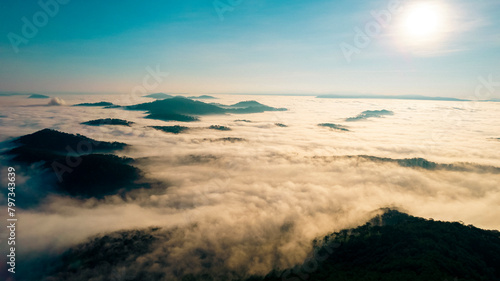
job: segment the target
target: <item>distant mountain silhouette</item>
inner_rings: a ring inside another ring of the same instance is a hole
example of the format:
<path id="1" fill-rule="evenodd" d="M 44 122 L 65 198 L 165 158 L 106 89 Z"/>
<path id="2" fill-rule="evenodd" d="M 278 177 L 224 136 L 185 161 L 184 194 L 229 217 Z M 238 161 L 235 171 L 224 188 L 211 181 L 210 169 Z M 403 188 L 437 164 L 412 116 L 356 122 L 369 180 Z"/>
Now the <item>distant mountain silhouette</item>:
<path id="1" fill-rule="evenodd" d="M 226 106 L 224 105 L 218 105 L 223 108 L 224 108 L 230 113 L 258 113 L 268 111 L 285 111 L 288 109 L 284 108 L 276 108 L 264 105 L 256 101 L 243 101 L 235 104 Z"/>
<path id="2" fill-rule="evenodd" d="M 82 122 L 81 124 L 92 126 L 112 125 L 129 126 L 135 123 L 133 122 L 132 122 L 120 119 L 115 119 L 107 118 L 105 119 L 99 119 Z"/>
<path id="3" fill-rule="evenodd" d="M 398 165 L 402 167 L 415 168 L 419 168 L 427 170 L 437 170 L 456 171 L 463 172 L 486 173 L 500 174 L 500 167 L 482 165 L 471 163 L 460 162 L 449 164 L 445 164 L 429 161 L 423 158 L 413 158 L 397 159 L 380 157 L 365 155 L 356 155 L 352 156 L 334 156 L 330 157 L 324 156 L 315 156 L 311 158 L 318 159 L 323 159 L 326 161 L 334 161 L 337 159 L 355 159 L 358 161 L 368 161 L 384 163 L 392 163 Z"/>
<path id="4" fill-rule="evenodd" d="M 217 106 L 209 104 L 204 103 L 200 101 L 196 101 L 183 97 L 174 97 L 171 98 L 159 100 L 152 102 L 139 104 L 137 105 L 127 106 L 124 108 L 131 110 L 142 110 L 147 111 L 152 114 L 173 114 L 196 115 L 223 114 L 227 111 Z"/>
<path id="5" fill-rule="evenodd" d="M 188 98 L 193 99 L 218 99 L 212 96 L 206 95 L 201 95 L 199 96 L 191 96 Z"/>
<path id="6" fill-rule="evenodd" d="M 467 101 L 469 100 L 447 97 L 431 97 L 419 95 L 373 95 L 369 94 L 363 95 L 352 95 L 332 94 L 326 95 L 320 95 L 315 98 L 320 98 L 343 99 L 388 99 L 411 100 L 426 100 L 447 101 Z"/>
<path id="7" fill-rule="evenodd" d="M 27 98 L 32 99 L 47 99 L 51 97 L 45 95 L 39 94 L 33 94 L 31 95 Z"/>
<path id="8" fill-rule="evenodd" d="M 162 93 L 152 93 L 154 94 L 149 94 L 142 97 L 145 97 L 157 99 L 163 99 L 172 98 L 173 96 L 168 94 Z"/>
<path id="9" fill-rule="evenodd" d="M 103 102 L 89 103 L 83 103 L 72 105 L 75 106 L 79 106 L 96 107 L 112 107 L 116 106 L 112 103 L 108 102 L 101 101 Z"/>
<path id="10" fill-rule="evenodd" d="M 345 127 L 343 126 L 338 124 L 328 123 L 321 123 L 317 125 L 319 126 L 326 127 L 337 130 L 344 131 L 350 131 Z"/>
<path id="11" fill-rule="evenodd" d="M 287 109 L 283 108 L 275 108 L 263 105 L 255 101 L 247 101 L 227 106 L 215 104 L 210 104 L 199 101 L 197 101 L 183 97 L 178 96 L 176 97 L 159 100 L 152 102 L 139 104 L 125 107 L 125 109 L 132 110 L 142 110 L 147 111 L 151 114 L 147 118 L 163 120 L 169 121 L 169 116 L 173 116 L 170 114 L 185 115 L 209 115 L 231 113 L 256 113 L 268 111 L 283 111 Z M 180 121 L 185 121 L 181 119 Z"/>
<path id="12" fill-rule="evenodd" d="M 210 129 L 222 131 L 229 131 L 232 129 L 226 126 L 216 125 L 212 125 L 208 127 Z"/>
<path id="13" fill-rule="evenodd" d="M 346 121 L 350 122 L 353 121 L 357 121 L 366 119 L 374 117 L 376 118 L 381 117 L 385 115 L 391 115 L 395 114 L 391 111 L 387 110 L 366 110 L 368 111 L 364 111 L 360 114 L 355 117 L 351 117 L 346 119 Z"/>
<path id="14" fill-rule="evenodd" d="M 177 125 L 173 126 L 151 126 L 151 128 L 155 128 L 154 129 L 169 133 L 178 134 L 186 131 L 189 130 L 189 127 L 179 126 L 180 125 Z"/>
<path id="15" fill-rule="evenodd" d="M 243 138 L 233 137 L 226 137 L 224 138 L 212 139 L 204 138 L 203 141 L 214 142 L 228 142 L 233 143 L 240 142 L 244 142 L 247 140 Z"/>

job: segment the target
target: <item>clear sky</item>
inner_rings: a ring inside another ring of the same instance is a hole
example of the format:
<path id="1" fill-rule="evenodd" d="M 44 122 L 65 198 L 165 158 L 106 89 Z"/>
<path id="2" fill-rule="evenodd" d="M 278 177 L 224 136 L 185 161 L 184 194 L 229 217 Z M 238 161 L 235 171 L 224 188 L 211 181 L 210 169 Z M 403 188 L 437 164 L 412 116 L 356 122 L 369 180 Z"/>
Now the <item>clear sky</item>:
<path id="1" fill-rule="evenodd" d="M 285 93 L 299 94 L 348 93 L 401 95 L 414 94 L 433 96 L 466 97 L 473 95 L 479 76 L 500 77 L 500 1 L 496 0 L 469 1 L 455 0 L 438 0 L 426 2 L 413 0 L 400 1 L 399 5 L 392 0 L 374 1 L 274 0 L 217 0 L 89 1 L 44 0 L 39 1 L 0 1 L 0 91 L 52 93 L 66 92 L 128 93 L 142 82 L 150 69 L 159 69 L 170 74 L 151 88 L 150 92 L 188 93 L 192 94 L 215 93 Z M 359 30 L 366 35 L 355 37 Z"/>

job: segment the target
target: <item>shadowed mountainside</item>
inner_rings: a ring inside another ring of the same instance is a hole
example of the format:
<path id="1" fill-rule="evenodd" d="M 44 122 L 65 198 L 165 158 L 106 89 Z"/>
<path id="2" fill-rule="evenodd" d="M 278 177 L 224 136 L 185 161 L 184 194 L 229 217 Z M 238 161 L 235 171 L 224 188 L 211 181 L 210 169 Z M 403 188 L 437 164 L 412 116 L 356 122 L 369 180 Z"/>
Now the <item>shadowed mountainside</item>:
<path id="1" fill-rule="evenodd" d="M 386 209 L 383 214 L 375 217 L 365 224 L 355 228 L 342 230 L 311 241 L 311 253 L 304 263 L 287 269 L 275 269 L 265 276 L 246 276 L 242 273 L 234 272 L 225 267 L 214 253 L 201 248 L 192 253 L 193 259 L 202 261 L 205 265 L 204 271 L 196 275 L 178 271 L 174 280 L 190 281 L 203 280 L 275 281 L 292 280 L 296 281 L 305 280 L 359 281 L 374 280 L 436 281 L 453 280 L 461 281 L 492 280 L 500 280 L 500 235 L 499 231 L 483 230 L 470 225 L 467 226 L 457 222 L 447 222 L 428 220 L 411 216 L 394 210 Z M 157 257 L 158 267 L 139 263 L 142 256 L 146 256 L 160 245 L 170 243 L 171 237 L 183 234 L 180 229 L 166 230 L 155 228 L 150 229 L 121 231 L 95 237 L 69 250 L 54 260 L 47 261 L 57 265 L 49 269 L 50 280 L 112 280 L 120 274 L 130 280 L 164 280 L 165 276 L 161 268 L 170 266 L 166 261 L 168 257 Z M 177 262 L 189 266 L 189 261 L 177 260 Z M 166 250 L 163 255 L 171 255 Z"/>
<path id="2" fill-rule="evenodd" d="M 416 281 L 425 280 L 434 281 L 455 280 L 459 281 L 500 280 L 500 259 L 498 255 L 500 248 L 500 232 L 479 229 L 471 225 L 467 226 L 457 222 L 445 222 L 429 220 L 415 217 L 393 210 L 387 210 L 384 214 L 376 217 L 364 225 L 356 228 L 344 230 L 327 235 L 320 239 L 313 241 L 313 254 L 302 264 L 289 269 L 273 271 L 265 277 L 253 277 L 245 280 L 250 281 L 315 280 L 334 280 L 355 281 L 378 280 L 395 280 Z"/>
<path id="3" fill-rule="evenodd" d="M 158 240 L 155 234 L 159 228 L 152 228 L 144 230 L 120 231 L 92 238 L 88 243 L 81 244 L 76 247 L 65 252 L 57 262 L 56 273 L 47 280 L 93 280 L 97 272 L 102 276 L 115 277 L 107 280 L 132 280 L 130 279 L 125 279 L 125 269 L 123 273 L 117 268 L 110 271 L 111 267 L 118 264 L 125 264 L 153 250 L 152 246 L 154 242 Z M 147 277 L 153 277 L 150 275 L 139 275 L 135 280 L 159 280 L 157 279 L 141 279 Z"/>
<path id="4" fill-rule="evenodd" d="M 23 170 L 28 171 L 31 164 L 40 163 L 40 167 L 45 173 L 40 179 L 47 188 L 39 192 L 43 194 L 54 192 L 85 198 L 92 197 L 101 198 L 106 195 L 114 194 L 122 190 L 128 190 L 137 187 L 134 182 L 140 178 L 141 171 L 130 165 L 133 159 L 107 154 L 94 154 L 98 152 L 105 153 L 123 149 L 127 144 L 116 142 L 104 142 L 91 139 L 81 135 L 73 135 L 50 129 L 43 130 L 14 139 L 13 143 L 18 146 L 4 153 L 13 157 L 10 161 L 24 166 Z M 50 186 L 57 187 L 51 191 Z"/>
<path id="5" fill-rule="evenodd" d="M 46 128 L 31 134 L 22 136 L 14 140 L 13 143 L 18 144 L 23 148 L 33 150 L 40 150 L 40 152 L 61 153 L 68 153 L 67 145 L 74 151 L 83 150 L 89 146 L 91 146 L 91 152 L 109 152 L 116 150 L 122 149 L 127 145 L 119 142 L 108 142 L 98 141 L 79 134 L 75 135 L 66 133 L 51 129 Z"/>

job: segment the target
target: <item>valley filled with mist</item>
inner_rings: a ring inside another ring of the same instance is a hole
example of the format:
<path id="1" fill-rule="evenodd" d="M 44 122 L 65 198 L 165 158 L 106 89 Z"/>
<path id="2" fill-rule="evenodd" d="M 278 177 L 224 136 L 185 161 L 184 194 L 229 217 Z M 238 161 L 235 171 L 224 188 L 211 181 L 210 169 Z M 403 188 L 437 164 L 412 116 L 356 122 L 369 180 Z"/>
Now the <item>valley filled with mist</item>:
<path id="1" fill-rule="evenodd" d="M 12 96 L 1 96 L 1 165 L 15 167 L 18 187 L 16 199 L 19 203 L 18 249 L 19 267 L 37 269 L 18 273 L 26 280 L 247 280 L 323 280 L 336 271 L 337 280 L 379 280 L 377 261 L 389 254 L 402 254 L 398 247 L 382 251 L 379 244 L 402 231 L 425 244 L 408 244 L 423 251 L 433 251 L 433 243 L 447 245 L 458 239 L 473 226 L 477 244 L 498 247 L 499 234 L 478 229 L 499 229 L 500 195 L 499 122 L 491 118 L 500 108 L 496 102 L 366 99 L 321 99 L 311 96 L 259 96 L 215 95 L 210 98 L 171 96 L 144 97 L 85 95 L 67 95 L 49 100 Z M 498 264 L 487 251 L 464 244 L 465 253 L 473 252 L 473 259 L 482 265 L 472 271 L 450 267 L 444 250 L 435 252 L 444 265 L 434 268 L 415 259 L 400 261 L 422 269 L 424 273 L 401 266 L 401 271 L 386 269 L 386 277 L 422 280 L 423 276 L 439 276 L 429 280 L 489 278 L 499 278 Z M 376 264 L 365 273 L 350 274 L 348 268 L 356 265 L 356 259 L 349 263 L 348 255 L 360 246 L 354 243 L 366 243 L 380 250 L 365 257 Z M 458 227 L 436 221 L 459 221 Z M 356 229 L 370 221 L 368 228 Z M 323 252 L 315 259 L 315 249 Z M 342 259 L 349 267 L 338 265 Z M 315 269 L 305 263 L 312 260 Z"/>

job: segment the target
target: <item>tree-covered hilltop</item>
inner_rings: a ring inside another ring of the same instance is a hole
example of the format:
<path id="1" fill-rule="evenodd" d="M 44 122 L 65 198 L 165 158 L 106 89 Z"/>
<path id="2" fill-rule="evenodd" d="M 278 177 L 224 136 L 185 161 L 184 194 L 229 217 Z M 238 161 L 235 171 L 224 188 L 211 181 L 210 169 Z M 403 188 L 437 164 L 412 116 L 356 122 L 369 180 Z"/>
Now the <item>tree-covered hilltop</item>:
<path id="1" fill-rule="evenodd" d="M 114 106 L 114 104 L 110 102 L 106 102 L 102 101 L 101 102 L 89 103 L 83 103 L 72 105 L 74 106 L 78 106 L 95 107 L 109 107 Z"/>
<path id="2" fill-rule="evenodd" d="M 470 225 L 454 222 L 433 221 L 415 217 L 393 210 L 386 209 L 382 215 L 377 216 L 362 226 L 333 233 L 312 241 L 312 252 L 304 262 L 292 268 L 274 270 L 266 276 L 243 277 L 246 273 L 233 271 L 223 266 L 224 261 L 218 260 L 216 255 L 210 255 L 202 247 L 193 253 L 193 260 L 202 259 L 205 265 L 203 272 L 195 274 L 178 271 L 172 280 L 193 281 L 230 281 L 234 280 L 245 281 L 415 281 L 491 281 L 500 280 L 500 232 L 483 230 Z M 45 272 L 32 272 L 49 278 L 40 280 L 115 280 L 117 272 L 122 272 L 124 279 L 117 280 L 168 280 L 161 266 L 168 267 L 167 258 L 172 252 L 164 251 L 158 258 L 158 267 L 146 267 L 138 261 L 143 260 L 158 246 L 168 242 L 176 234 L 176 230 L 167 231 L 156 228 L 138 230 L 132 229 L 100 235 L 70 249 L 60 256 L 48 261 L 59 266 L 44 268 Z"/>
<path id="3" fill-rule="evenodd" d="M 247 101 L 241 102 L 231 105 L 226 105 L 210 103 L 194 100 L 180 96 L 169 98 L 161 99 L 151 102 L 127 106 L 123 107 L 128 110 L 140 110 L 147 111 L 149 115 L 145 118 L 169 121 L 196 121 L 198 120 L 196 116 L 203 115 L 211 115 L 231 113 L 238 114 L 259 113 L 269 111 L 285 111 L 285 108 L 276 108 L 264 105 L 254 101 Z"/>
<path id="4" fill-rule="evenodd" d="M 115 125 L 120 126 L 126 126 L 130 127 L 130 126 L 135 123 L 133 122 L 121 119 L 110 118 L 107 118 L 103 119 L 97 119 L 84 122 L 80 123 L 82 124 L 92 126 Z"/>
<path id="5" fill-rule="evenodd" d="M 256 281 L 291 280 L 295 281 L 306 280 L 364 281 L 379 280 L 401 280 L 410 281 L 414 280 L 439 281 L 451 280 L 464 281 L 487 281 L 500 280 L 500 232 L 484 230 L 457 222 L 447 222 L 428 220 L 411 216 L 394 210 L 387 210 L 384 214 L 376 217 L 369 222 L 357 228 L 344 230 L 328 235 L 321 239 L 313 241 L 314 254 L 302 264 L 285 270 L 277 270 L 264 277 L 253 277 L 246 280 Z"/>
<path id="6" fill-rule="evenodd" d="M 40 181 L 45 190 L 37 190 L 43 196 L 53 192 L 79 197 L 87 198 L 91 197 L 102 198 L 107 195 L 115 194 L 143 186 L 135 183 L 141 176 L 141 171 L 132 165 L 133 159 L 114 155 L 109 153 L 124 149 L 127 145 L 126 143 L 98 141 L 79 134 L 75 135 L 50 129 L 44 129 L 33 133 L 22 136 L 12 141 L 11 145 L 17 145 L 4 153 L 12 164 L 20 165 L 25 172 L 38 167 L 43 174 L 38 176 L 36 181 Z M 25 202 L 32 200 L 29 194 L 25 194 Z"/>

